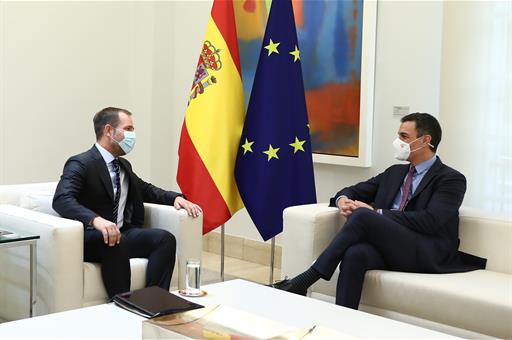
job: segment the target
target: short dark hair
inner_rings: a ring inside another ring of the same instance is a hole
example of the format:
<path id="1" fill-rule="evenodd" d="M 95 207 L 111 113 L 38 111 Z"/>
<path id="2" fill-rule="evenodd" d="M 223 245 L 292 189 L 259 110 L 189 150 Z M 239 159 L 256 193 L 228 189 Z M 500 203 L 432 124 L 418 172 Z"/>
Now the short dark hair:
<path id="1" fill-rule="evenodd" d="M 407 115 L 401 118 L 402 123 L 406 122 L 411 121 L 415 122 L 418 137 L 426 135 L 430 135 L 432 138 L 430 144 L 433 146 L 429 146 L 432 151 L 436 152 L 442 136 L 442 132 L 441 127 L 437 119 L 433 116 L 427 113 L 416 112 Z"/>
<path id="2" fill-rule="evenodd" d="M 106 107 L 100 111 L 95 114 L 93 120 L 94 128 L 96 136 L 96 140 L 98 140 L 102 137 L 104 128 L 108 123 L 115 128 L 119 125 L 119 113 L 121 112 L 126 114 L 131 117 L 132 113 L 127 110 L 119 108 L 113 107 Z"/>

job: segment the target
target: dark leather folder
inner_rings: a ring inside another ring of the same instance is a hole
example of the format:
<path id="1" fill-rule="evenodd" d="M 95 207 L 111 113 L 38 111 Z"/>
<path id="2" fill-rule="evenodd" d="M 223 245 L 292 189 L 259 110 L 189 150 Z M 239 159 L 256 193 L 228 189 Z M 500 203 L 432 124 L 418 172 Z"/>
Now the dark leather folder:
<path id="1" fill-rule="evenodd" d="M 144 317 L 153 318 L 158 316 L 187 311 L 204 307 L 204 306 L 194 303 L 173 294 L 157 286 L 152 286 L 124 293 L 118 294 L 113 298 L 114 303 L 121 307 Z"/>

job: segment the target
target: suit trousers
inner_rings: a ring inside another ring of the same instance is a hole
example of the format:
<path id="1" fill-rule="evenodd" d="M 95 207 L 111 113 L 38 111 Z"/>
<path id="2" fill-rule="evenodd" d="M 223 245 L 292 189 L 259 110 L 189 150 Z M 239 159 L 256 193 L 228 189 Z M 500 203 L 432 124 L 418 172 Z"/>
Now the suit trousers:
<path id="1" fill-rule="evenodd" d="M 354 211 L 348 218 L 344 226 L 314 263 L 313 267 L 323 279 L 330 280 L 337 266 L 340 265 L 340 276 L 337 283 L 336 300 L 337 304 L 356 309 L 358 308 L 365 274 L 367 270 L 376 269 L 384 269 L 413 272 L 418 271 L 417 256 L 416 252 L 418 235 L 413 231 L 369 209 L 361 208 Z"/>
<path id="2" fill-rule="evenodd" d="M 129 291 L 131 279 L 130 258 L 147 258 L 148 262 L 146 270 L 146 286 L 156 285 L 169 291 L 171 278 L 175 263 L 176 249 L 176 238 L 166 230 L 124 226 L 121 230 L 121 243 L 111 247 L 104 243 L 103 235 L 97 230 L 85 230 L 84 241 L 84 260 L 88 262 L 96 262 L 101 264 L 101 271 L 104 284 L 109 298 L 119 293 Z"/>

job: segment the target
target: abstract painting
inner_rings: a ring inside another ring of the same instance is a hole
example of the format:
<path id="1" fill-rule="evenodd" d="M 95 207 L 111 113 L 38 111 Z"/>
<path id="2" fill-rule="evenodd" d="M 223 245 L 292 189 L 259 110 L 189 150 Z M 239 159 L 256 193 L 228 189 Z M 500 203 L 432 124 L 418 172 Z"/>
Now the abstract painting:
<path id="1" fill-rule="evenodd" d="M 297 29 L 312 143 L 315 162 L 358 166 L 371 166 L 371 138 L 373 110 L 373 92 L 376 16 L 376 1 L 348 0 L 341 1 L 325 0 L 293 0 L 295 18 Z M 246 104 L 249 98 L 265 27 L 268 10 L 268 2 L 264 1 L 245 0 L 235 2 L 235 9 Z"/>

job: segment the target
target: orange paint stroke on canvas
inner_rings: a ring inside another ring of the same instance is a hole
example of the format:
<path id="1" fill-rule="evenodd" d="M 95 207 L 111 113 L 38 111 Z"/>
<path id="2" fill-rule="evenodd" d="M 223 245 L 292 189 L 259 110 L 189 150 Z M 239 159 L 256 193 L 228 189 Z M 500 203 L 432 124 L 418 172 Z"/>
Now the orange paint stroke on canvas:
<path id="1" fill-rule="evenodd" d="M 340 139 L 342 143 L 336 148 L 326 147 L 320 152 L 331 153 L 341 152 L 343 154 L 351 156 L 357 156 L 358 152 L 358 139 L 360 103 L 360 86 L 358 81 L 353 81 L 346 83 L 330 83 L 316 89 L 306 91 L 306 100 L 308 109 L 311 132 L 320 143 L 332 141 L 333 139 Z"/>
<path id="2" fill-rule="evenodd" d="M 303 15 L 303 0 L 292 0 L 293 9 L 295 22 L 297 28 L 302 28 L 304 24 Z"/>

